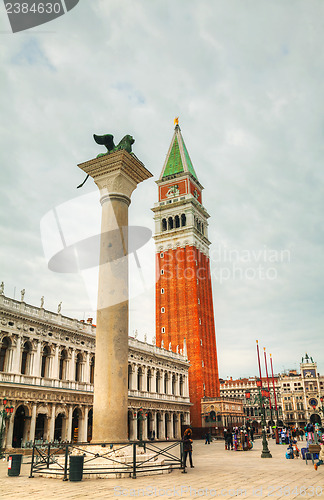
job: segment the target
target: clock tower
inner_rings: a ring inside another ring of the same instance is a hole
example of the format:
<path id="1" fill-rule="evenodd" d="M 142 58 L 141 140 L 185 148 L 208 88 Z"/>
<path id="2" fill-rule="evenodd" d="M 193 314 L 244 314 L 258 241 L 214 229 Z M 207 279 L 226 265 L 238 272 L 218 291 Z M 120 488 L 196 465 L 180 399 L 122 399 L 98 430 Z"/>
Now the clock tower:
<path id="1" fill-rule="evenodd" d="M 203 205 L 202 198 L 202 186 L 199 181 L 183 139 L 177 120 L 175 129 L 160 178 L 157 182 L 158 188 L 158 201 L 153 208 L 155 224 L 156 264 L 156 344 L 160 347 L 185 354 L 190 362 L 189 375 L 189 388 L 190 400 L 193 405 L 191 411 L 191 422 L 194 427 L 202 427 L 201 408 L 201 398 L 206 397 L 220 397 L 217 357 L 209 255 L 208 222 L 209 215 Z"/>

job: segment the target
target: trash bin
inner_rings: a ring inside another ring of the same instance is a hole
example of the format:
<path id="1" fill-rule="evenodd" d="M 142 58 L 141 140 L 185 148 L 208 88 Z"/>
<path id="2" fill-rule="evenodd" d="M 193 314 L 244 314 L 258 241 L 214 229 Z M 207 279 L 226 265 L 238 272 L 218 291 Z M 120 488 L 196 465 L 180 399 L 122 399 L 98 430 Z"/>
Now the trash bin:
<path id="1" fill-rule="evenodd" d="M 70 457 L 69 476 L 69 480 L 72 481 L 81 481 L 83 476 L 83 470 L 84 456 L 82 455 L 71 455 Z"/>
<path id="2" fill-rule="evenodd" d="M 9 455 L 8 460 L 8 476 L 14 477 L 15 476 L 19 476 L 21 467 L 22 459 L 22 454 L 17 454 L 13 455 Z"/>

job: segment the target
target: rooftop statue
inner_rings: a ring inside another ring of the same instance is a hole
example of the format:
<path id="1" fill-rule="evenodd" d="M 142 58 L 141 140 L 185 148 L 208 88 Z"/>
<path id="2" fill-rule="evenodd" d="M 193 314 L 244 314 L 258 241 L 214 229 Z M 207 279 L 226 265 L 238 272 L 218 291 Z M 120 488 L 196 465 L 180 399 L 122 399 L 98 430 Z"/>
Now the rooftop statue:
<path id="1" fill-rule="evenodd" d="M 100 135 L 93 134 L 94 139 L 97 144 L 106 146 L 107 152 L 98 154 L 96 158 L 102 157 L 116 151 L 125 150 L 132 155 L 132 145 L 135 141 L 131 135 L 125 135 L 118 144 L 119 145 L 115 146 L 114 141 L 114 136 L 110 134 Z M 88 179 L 89 175 L 87 175 L 85 179 L 77 188 L 82 187 Z"/>
<path id="2" fill-rule="evenodd" d="M 107 152 L 97 155 L 97 158 L 101 157 L 115 151 L 123 150 L 124 148 L 128 153 L 132 153 L 132 145 L 135 141 L 133 137 L 129 135 L 125 135 L 116 147 L 113 140 L 113 135 L 107 134 L 101 136 L 94 134 L 93 136 L 96 143 L 100 145 L 103 145 L 107 148 Z"/>

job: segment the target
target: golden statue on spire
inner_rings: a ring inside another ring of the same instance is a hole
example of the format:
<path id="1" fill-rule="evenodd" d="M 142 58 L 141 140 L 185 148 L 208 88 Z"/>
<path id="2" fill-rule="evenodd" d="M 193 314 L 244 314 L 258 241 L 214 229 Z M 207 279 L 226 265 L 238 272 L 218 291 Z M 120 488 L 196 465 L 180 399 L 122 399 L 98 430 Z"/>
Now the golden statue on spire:
<path id="1" fill-rule="evenodd" d="M 179 125 L 179 117 L 176 117 L 174 120 L 174 125 Z"/>

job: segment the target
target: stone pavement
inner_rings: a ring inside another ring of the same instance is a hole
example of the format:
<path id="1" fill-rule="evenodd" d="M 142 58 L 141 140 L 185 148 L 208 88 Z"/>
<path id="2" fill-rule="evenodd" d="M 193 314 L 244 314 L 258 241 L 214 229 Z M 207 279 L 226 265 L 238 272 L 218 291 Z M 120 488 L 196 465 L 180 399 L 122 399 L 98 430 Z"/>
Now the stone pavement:
<path id="1" fill-rule="evenodd" d="M 285 459 L 286 446 L 275 445 L 274 441 L 270 441 L 269 446 L 273 459 L 261 459 L 261 441 L 257 440 L 252 451 L 246 452 L 226 451 L 221 441 L 205 445 L 203 441 L 195 441 L 193 456 L 195 468 L 189 468 L 187 474 L 183 474 L 179 471 L 174 471 L 169 474 L 123 479 L 88 479 L 76 483 L 38 477 L 28 478 L 31 466 L 23 463 L 20 477 L 7 477 L 7 462 L 0 461 L 0 497 L 8 500 L 22 498 L 44 500 L 48 498 L 57 500 L 74 499 L 143 498 L 152 498 L 156 497 L 168 499 L 183 498 L 243 498 L 247 499 L 266 498 L 324 498 L 324 464 L 316 472 L 310 461 L 307 466 L 301 458 L 292 460 Z M 298 442 L 301 449 L 302 442 Z"/>

